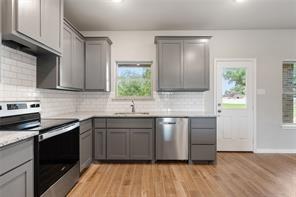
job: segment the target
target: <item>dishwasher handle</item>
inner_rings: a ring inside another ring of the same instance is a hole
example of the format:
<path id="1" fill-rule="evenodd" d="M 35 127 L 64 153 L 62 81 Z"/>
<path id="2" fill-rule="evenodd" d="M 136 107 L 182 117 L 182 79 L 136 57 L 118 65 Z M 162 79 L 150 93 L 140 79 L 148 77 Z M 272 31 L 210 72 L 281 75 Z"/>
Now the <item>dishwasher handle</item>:
<path id="1" fill-rule="evenodd" d="M 158 124 L 165 125 L 176 125 L 176 122 L 161 122 Z"/>

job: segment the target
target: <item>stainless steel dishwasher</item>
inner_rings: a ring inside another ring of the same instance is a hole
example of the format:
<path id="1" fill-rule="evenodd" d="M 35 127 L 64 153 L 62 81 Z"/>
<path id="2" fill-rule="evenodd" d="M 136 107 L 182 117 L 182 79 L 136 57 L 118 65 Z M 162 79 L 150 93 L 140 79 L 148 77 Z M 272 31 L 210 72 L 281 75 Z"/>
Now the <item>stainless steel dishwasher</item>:
<path id="1" fill-rule="evenodd" d="M 156 121 L 156 160 L 188 160 L 188 119 L 186 118 L 157 118 Z"/>

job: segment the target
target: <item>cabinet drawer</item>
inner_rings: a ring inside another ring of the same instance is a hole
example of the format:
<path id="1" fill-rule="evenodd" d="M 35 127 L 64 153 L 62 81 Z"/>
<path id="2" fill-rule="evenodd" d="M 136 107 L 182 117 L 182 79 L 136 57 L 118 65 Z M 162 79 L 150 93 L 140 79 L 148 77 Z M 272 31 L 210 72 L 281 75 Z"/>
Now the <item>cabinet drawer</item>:
<path id="1" fill-rule="evenodd" d="M 210 118 L 204 117 L 206 118 L 192 118 L 191 121 L 191 128 L 216 128 L 216 118 Z"/>
<path id="2" fill-rule="evenodd" d="M 191 148 L 191 160 L 204 161 L 212 161 L 216 159 L 216 146 L 214 145 L 192 145 Z"/>
<path id="3" fill-rule="evenodd" d="M 31 140 L 15 144 L 15 145 L 8 146 L 7 148 L 0 149 L 0 175 L 1 175 L 14 168 L 28 161 L 33 159 L 33 139 L 31 139 Z"/>
<path id="4" fill-rule="evenodd" d="M 216 144 L 216 133 L 215 129 L 192 129 L 191 132 L 191 144 Z"/>
<path id="5" fill-rule="evenodd" d="M 94 121 L 95 128 L 106 128 L 106 119 L 102 118 L 95 118 Z"/>
<path id="6" fill-rule="evenodd" d="M 107 128 L 128 128 L 132 129 L 133 128 L 153 128 L 153 119 L 137 118 L 138 119 L 132 118 L 121 118 L 119 119 L 107 119 Z"/>
<path id="7" fill-rule="evenodd" d="M 81 134 L 87 131 L 92 129 L 92 120 L 90 119 L 88 120 L 87 120 L 80 122 L 80 134 Z"/>

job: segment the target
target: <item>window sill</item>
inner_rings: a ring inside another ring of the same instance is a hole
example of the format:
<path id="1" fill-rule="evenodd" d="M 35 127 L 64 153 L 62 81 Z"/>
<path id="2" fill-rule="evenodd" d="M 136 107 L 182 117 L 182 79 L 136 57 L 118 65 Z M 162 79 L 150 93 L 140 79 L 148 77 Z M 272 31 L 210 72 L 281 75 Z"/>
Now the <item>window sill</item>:
<path id="1" fill-rule="evenodd" d="M 289 130 L 296 130 L 296 124 L 290 123 L 292 124 L 282 124 L 282 129 Z"/>

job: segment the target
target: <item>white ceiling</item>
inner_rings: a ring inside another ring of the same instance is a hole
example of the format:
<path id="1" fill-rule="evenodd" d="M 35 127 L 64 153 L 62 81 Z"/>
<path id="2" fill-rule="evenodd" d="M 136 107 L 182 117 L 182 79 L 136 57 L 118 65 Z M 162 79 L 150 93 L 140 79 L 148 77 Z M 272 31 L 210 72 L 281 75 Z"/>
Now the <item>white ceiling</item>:
<path id="1" fill-rule="evenodd" d="M 65 0 L 65 17 L 68 19 L 82 31 L 119 30 L 174 30 L 231 29 L 287 29 L 296 28 L 296 0 L 246 0 L 242 3 L 237 3 L 233 0 L 125 0 L 121 3 L 112 3 L 111 0 Z"/>

